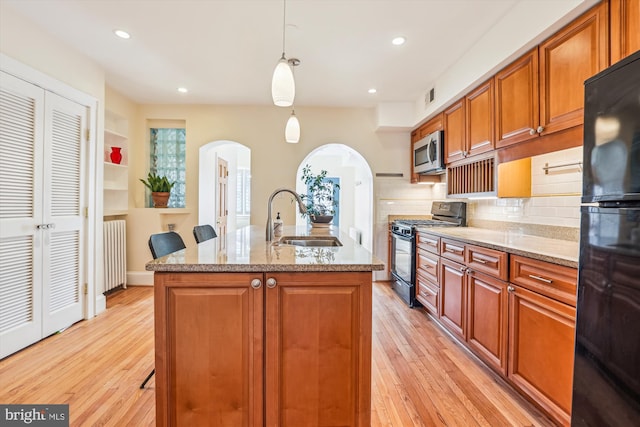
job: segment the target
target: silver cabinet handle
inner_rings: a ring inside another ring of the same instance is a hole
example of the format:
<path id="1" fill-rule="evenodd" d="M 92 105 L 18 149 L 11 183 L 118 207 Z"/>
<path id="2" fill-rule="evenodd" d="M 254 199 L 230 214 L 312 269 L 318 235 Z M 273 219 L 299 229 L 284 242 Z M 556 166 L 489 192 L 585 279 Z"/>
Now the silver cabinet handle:
<path id="1" fill-rule="evenodd" d="M 537 133 L 539 133 L 539 134 L 543 132 L 544 131 L 544 127 L 543 126 L 539 126 L 537 129 Z"/>
<path id="2" fill-rule="evenodd" d="M 259 289 L 262 285 L 262 283 L 260 279 L 253 279 L 251 282 L 251 287 L 255 289 Z"/>
<path id="3" fill-rule="evenodd" d="M 268 278 L 266 284 L 268 288 L 274 288 L 277 284 L 277 282 L 275 278 Z"/>
<path id="4" fill-rule="evenodd" d="M 507 291 L 511 293 L 515 291 L 515 287 L 512 286 L 508 286 L 507 289 Z"/>
<path id="5" fill-rule="evenodd" d="M 536 134 L 536 130 L 532 128 L 531 128 L 529 132 L 529 134 L 533 136 L 534 135 Z"/>
<path id="6" fill-rule="evenodd" d="M 461 254 L 464 252 L 461 250 L 456 250 L 446 246 L 445 251 L 448 252 L 456 254 Z"/>
<path id="7" fill-rule="evenodd" d="M 536 280 L 549 284 L 553 283 L 553 280 L 544 278 L 539 276 L 533 275 L 530 274 L 529 277 Z"/>
<path id="8" fill-rule="evenodd" d="M 473 257 L 472 262 L 476 262 L 481 264 L 485 264 L 488 262 L 484 260 L 479 258 L 474 258 Z"/>
<path id="9" fill-rule="evenodd" d="M 467 267 L 461 267 L 460 266 L 459 271 L 464 273 L 467 269 Z"/>

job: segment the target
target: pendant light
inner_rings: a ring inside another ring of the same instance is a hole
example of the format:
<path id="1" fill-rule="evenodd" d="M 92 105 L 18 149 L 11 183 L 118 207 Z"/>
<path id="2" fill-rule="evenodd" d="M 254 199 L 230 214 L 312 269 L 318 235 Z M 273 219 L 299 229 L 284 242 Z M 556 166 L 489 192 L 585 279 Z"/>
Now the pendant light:
<path id="1" fill-rule="evenodd" d="M 287 143 L 298 143 L 300 139 L 300 124 L 298 119 L 293 109 L 291 115 L 288 120 L 285 129 L 285 139 Z"/>
<path id="2" fill-rule="evenodd" d="M 286 59 L 285 52 L 285 39 L 286 17 L 286 0 L 283 0 L 283 19 L 282 56 L 278 62 L 274 71 L 272 81 L 272 98 L 275 105 L 278 106 L 285 107 L 292 106 L 295 98 L 295 83 L 293 75 L 292 64 Z"/>

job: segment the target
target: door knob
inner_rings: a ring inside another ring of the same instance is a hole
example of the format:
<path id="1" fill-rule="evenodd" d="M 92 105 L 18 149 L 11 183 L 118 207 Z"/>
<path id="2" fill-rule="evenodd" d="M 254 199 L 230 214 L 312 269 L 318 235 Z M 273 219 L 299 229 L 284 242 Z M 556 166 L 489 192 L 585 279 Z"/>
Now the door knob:
<path id="1" fill-rule="evenodd" d="M 257 289 L 259 289 L 261 287 L 262 283 L 260 279 L 253 279 L 251 282 L 251 284 L 252 288 Z"/>
<path id="2" fill-rule="evenodd" d="M 277 284 L 277 282 L 275 278 L 268 278 L 266 284 L 268 288 L 274 288 Z"/>

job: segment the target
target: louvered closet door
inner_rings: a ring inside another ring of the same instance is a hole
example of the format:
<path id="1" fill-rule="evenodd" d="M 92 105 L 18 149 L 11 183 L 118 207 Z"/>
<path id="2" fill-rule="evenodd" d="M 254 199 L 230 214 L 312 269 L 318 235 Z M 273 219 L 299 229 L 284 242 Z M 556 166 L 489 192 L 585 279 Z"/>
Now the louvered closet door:
<path id="1" fill-rule="evenodd" d="M 86 158 L 84 137 L 86 130 L 86 108 L 0 71 L 0 359 L 82 319 L 83 311 L 82 287 L 84 275 L 84 219 L 82 213 L 85 192 Z"/>
<path id="2" fill-rule="evenodd" d="M 42 256 L 43 232 L 37 229 L 43 218 L 42 194 L 44 153 L 43 148 L 44 90 L 0 71 L 0 358 L 12 353 L 42 338 Z"/>
<path id="3" fill-rule="evenodd" d="M 43 222 L 50 225 L 43 233 L 43 335 L 47 336 L 82 319 L 83 310 L 82 287 L 84 272 L 84 218 L 82 212 L 84 204 L 86 164 L 85 157 L 86 107 L 73 102 L 49 92 L 45 92 L 44 149 L 45 154 L 43 200 L 44 211 Z"/>

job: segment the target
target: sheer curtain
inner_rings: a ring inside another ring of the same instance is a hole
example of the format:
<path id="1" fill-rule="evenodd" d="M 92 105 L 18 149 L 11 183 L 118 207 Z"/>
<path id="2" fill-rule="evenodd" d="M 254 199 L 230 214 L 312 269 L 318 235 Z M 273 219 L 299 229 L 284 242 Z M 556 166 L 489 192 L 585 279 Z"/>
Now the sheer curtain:
<path id="1" fill-rule="evenodd" d="M 170 182 L 177 182 L 172 189 L 168 205 L 169 208 L 184 208 L 186 205 L 185 201 L 186 185 L 186 130 L 183 128 L 150 128 L 150 134 L 151 138 L 150 145 L 150 172 L 155 173 L 160 176 L 166 176 Z M 148 206 L 154 206 L 149 195 L 148 202 Z"/>

